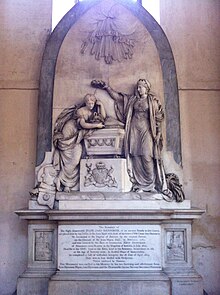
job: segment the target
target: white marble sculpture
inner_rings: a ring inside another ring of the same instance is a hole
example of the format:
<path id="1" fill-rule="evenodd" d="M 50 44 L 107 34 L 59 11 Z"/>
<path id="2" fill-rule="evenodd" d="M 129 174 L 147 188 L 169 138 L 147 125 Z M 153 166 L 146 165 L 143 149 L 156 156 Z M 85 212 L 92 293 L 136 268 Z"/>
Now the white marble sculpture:
<path id="1" fill-rule="evenodd" d="M 85 105 L 80 107 L 74 106 L 74 107 L 65 109 L 59 116 L 55 125 L 53 139 L 55 150 L 53 158 L 53 165 L 58 173 L 56 180 L 56 186 L 58 191 L 64 190 L 65 192 L 69 192 L 79 184 L 79 166 L 82 153 L 82 145 L 81 143 L 83 139 L 91 134 L 91 130 L 104 128 L 104 120 L 106 116 L 105 110 L 102 103 L 96 99 L 94 95 L 88 93 L 85 97 Z"/>
<path id="2" fill-rule="evenodd" d="M 151 85 L 149 81 L 145 79 L 139 79 L 131 96 L 123 93 L 119 93 L 113 90 L 106 82 L 98 80 L 94 80 L 90 83 L 93 87 L 105 90 L 114 101 L 115 103 L 115 109 L 118 120 L 125 124 L 125 138 L 124 142 L 125 152 L 125 156 L 127 160 L 127 170 L 132 184 L 132 191 L 141 192 L 152 192 L 150 193 L 160 192 L 164 195 L 164 199 L 168 201 L 176 200 L 177 201 L 184 201 L 184 194 L 179 183 L 178 177 L 174 174 L 165 174 L 161 152 L 163 147 L 163 141 L 161 125 L 164 119 L 164 110 L 158 98 L 150 92 Z"/>
<path id="3" fill-rule="evenodd" d="M 144 193 L 154 195 L 160 193 L 164 200 L 180 202 L 184 200 L 184 194 L 178 178 L 174 173 L 166 174 L 164 168 L 162 156 L 163 141 L 162 130 L 161 126 L 164 119 L 164 113 L 163 108 L 158 98 L 150 92 L 150 82 L 145 79 L 139 79 L 132 95 L 116 92 L 108 85 L 104 81 L 98 80 L 93 80 L 90 86 L 105 90 L 114 101 L 117 120 L 112 118 L 107 118 L 105 109 L 101 101 L 96 99 L 93 94 L 87 94 L 84 99 L 84 103 L 80 105 L 64 109 L 58 117 L 55 123 L 53 136 L 54 152 L 50 163 L 46 163 L 53 169 L 53 178 L 49 189 L 45 191 L 43 179 L 40 180 L 32 195 L 37 196 L 37 201 L 39 205 L 46 205 L 53 208 L 56 192 L 70 193 L 74 191 L 99 191 L 101 188 L 103 192 L 113 191 L 126 192 L 130 191 L 137 194 Z M 112 167 L 107 168 L 107 163 L 111 157 L 118 161 L 118 165 L 114 163 Z M 122 185 L 125 173 L 129 177 L 131 186 L 126 183 L 125 187 Z M 123 171 L 119 168 L 121 164 L 126 158 L 126 167 Z M 80 162 L 85 162 L 85 169 L 80 170 Z M 89 162 L 89 158 L 94 156 L 98 159 L 93 162 Z M 119 170 L 122 171 L 116 180 L 115 172 Z M 87 157 L 86 163 L 83 157 Z M 43 185 L 43 196 L 41 191 Z M 45 168 L 47 166 L 43 166 L 41 170 Z"/>

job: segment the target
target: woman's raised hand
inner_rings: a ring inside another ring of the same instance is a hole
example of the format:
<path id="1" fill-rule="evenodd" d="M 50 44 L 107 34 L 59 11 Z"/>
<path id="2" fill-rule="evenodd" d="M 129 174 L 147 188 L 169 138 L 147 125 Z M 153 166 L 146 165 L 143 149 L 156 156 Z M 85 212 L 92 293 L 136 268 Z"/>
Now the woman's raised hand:
<path id="1" fill-rule="evenodd" d="M 96 105 L 102 106 L 104 104 L 99 100 L 97 98 L 96 103 Z"/>

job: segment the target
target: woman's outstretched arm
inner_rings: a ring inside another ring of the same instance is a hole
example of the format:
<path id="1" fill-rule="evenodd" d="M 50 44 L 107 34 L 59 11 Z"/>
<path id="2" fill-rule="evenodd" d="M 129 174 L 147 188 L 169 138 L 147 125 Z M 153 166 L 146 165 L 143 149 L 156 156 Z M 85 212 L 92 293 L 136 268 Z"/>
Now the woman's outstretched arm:
<path id="1" fill-rule="evenodd" d="M 121 101 L 123 100 L 123 96 L 119 93 L 114 90 L 105 82 L 101 80 L 92 80 L 91 82 L 91 86 L 95 88 L 101 89 L 106 91 L 114 101 Z"/>

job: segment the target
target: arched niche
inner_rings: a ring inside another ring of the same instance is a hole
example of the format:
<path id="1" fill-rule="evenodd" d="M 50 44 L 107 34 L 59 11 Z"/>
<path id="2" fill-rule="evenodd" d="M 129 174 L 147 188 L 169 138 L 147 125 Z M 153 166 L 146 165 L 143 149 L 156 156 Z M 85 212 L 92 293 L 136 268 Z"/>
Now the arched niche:
<path id="1" fill-rule="evenodd" d="M 83 1 L 76 4 L 63 18 L 52 33 L 47 42 L 43 56 L 40 78 L 39 97 L 38 126 L 37 159 L 37 166 L 43 162 L 46 153 L 52 150 L 52 115 L 53 99 L 56 64 L 61 45 L 70 29 L 88 10 L 103 1 L 97 0 L 99 1 Z M 117 0 L 117 3 L 120 4 L 129 10 L 133 15 L 139 19 L 151 36 L 155 44 L 159 56 L 161 67 L 163 80 L 164 96 L 166 116 L 166 150 L 172 152 L 175 160 L 178 164 L 181 164 L 181 146 L 180 127 L 179 104 L 178 87 L 175 63 L 171 47 L 167 38 L 161 27 L 156 21 L 139 3 L 130 1 Z"/>

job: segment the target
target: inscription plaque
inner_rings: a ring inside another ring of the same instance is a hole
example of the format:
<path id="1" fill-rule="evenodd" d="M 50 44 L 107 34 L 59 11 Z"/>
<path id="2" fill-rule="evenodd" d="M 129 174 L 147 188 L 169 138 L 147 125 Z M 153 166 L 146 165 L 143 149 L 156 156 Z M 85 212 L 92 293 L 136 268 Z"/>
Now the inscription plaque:
<path id="1" fill-rule="evenodd" d="M 159 225 L 60 225 L 58 231 L 58 269 L 63 270 L 138 270 L 142 271 L 147 270 L 161 270 L 161 229 Z"/>

